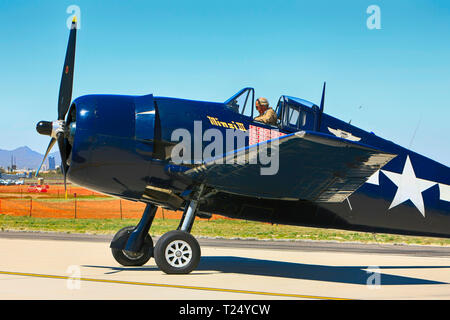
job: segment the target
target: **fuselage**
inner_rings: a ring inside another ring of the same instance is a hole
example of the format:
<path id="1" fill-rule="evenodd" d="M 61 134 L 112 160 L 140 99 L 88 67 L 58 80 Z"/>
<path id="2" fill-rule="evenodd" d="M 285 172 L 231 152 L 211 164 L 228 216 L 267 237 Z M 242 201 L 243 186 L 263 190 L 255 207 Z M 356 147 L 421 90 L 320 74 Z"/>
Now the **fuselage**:
<path id="1" fill-rule="evenodd" d="M 198 183 L 177 173 L 173 161 L 173 150 L 179 141 L 180 133 L 187 132 L 192 135 L 190 152 L 192 161 L 184 166 L 192 167 L 204 160 L 204 151 L 213 142 L 204 135 L 209 130 L 221 131 L 225 138 L 229 131 L 247 133 L 254 126 L 287 134 L 300 130 L 313 130 L 369 145 L 397 156 L 369 179 L 342 203 L 319 203 L 312 201 L 250 197 L 245 195 L 220 191 L 212 192 L 201 202 L 199 210 L 206 213 L 213 213 L 235 218 L 275 223 L 362 231 L 450 237 L 450 172 L 449 168 L 432 160 L 319 111 L 317 107 L 303 103 L 301 99 L 287 97 L 286 101 L 294 106 L 299 104 L 304 113 L 294 129 L 287 124 L 276 127 L 256 122 L 250 117 L 238 113 L 224 103 L 197 101 L 164 97 L 144 96 L 89 95 L 78 98 L 73 102 L 68 123 L 77 122 L 71 150 L 68 178 L 74 183 L 107 194 L 135 201 L 148 202 L 175 209 L 181 209 L 190 198 L 191 192 Z M 230 147 L 223 138 L 223 152 L 229 151 Z M 250 144 L 250 137 L 244 135 L 246 145 Z"/>

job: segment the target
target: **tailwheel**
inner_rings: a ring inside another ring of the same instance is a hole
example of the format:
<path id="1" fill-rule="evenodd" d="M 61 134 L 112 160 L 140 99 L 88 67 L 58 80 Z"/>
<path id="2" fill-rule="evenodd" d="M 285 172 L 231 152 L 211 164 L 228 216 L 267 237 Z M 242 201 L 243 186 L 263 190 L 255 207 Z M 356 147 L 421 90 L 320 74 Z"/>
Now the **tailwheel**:
<path id="1" fill-rule="evenodd" d="M 179 230 L 174 230 L 163 235 L 158 241 L 154 249 L 154 255 L 157 266 L 164 272 L 168 274 L 188 274 L 196 268 L 200 260 L 201 252 L 199 244 L 195 238 L 187 232 Z"/>
<path id="2" fill-rule="evenodd" d="M 138 252 L 128 251 L 124 249 L 115 248 L 111 248 L 112 254 L 116 261 L 120 264 L 124 266 L 141 266 L 147 263 L 153 255 L 153 242 L 151 237 L 147 234 L 145 238 L 143 248 Z M 129 226 L 123 228 L 117 232 L 113 239 L 113 243 L 115 241 L 119 242 L 126 243 L 131 234 L 135 228 L 134 226 Z"/>

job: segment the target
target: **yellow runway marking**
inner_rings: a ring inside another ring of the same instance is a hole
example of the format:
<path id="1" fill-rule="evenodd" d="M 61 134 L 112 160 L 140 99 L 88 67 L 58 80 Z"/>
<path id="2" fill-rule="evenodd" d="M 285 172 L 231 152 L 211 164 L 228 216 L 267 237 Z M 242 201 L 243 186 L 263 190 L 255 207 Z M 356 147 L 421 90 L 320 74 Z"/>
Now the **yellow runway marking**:
<path id="1" fill-rule="evenodd" d="M 245 290 L 241 290 L 218 288 L 203 287 L 191 286 L 180 285 L 164 284 L 153 283 L 139 282 L 128 281 L 114 280 L 100 279 L 90 278 L 77 278 L 66 276 L 50 275 L 42 274 L 26 273 L 12 272 L 0 271 L 0 275 L 6 275 L 21 276 L 32 277 L 67 280 L 67 279 L 85 281 L 89 282 L 108 283 L 119 284 L 134 285 L 156 287 L 172 288 L 185 289 L 195 290 L 212 291 L 229 293 L 233 293 L 250 294 L 257 295 L 274 296 L 290 298 L 315 299 L 328 300 L 347 300 L 349 299 L 341 298 L 315 296 L 292 294 L 279 293 L 265 292 Z"/>

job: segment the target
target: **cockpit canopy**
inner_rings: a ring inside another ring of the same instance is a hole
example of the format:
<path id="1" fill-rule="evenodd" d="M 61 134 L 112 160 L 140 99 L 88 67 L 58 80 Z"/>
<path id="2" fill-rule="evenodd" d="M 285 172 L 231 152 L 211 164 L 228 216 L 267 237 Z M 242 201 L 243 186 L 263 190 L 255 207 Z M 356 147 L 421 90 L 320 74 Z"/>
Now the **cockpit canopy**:
<path id="1" fill-rule="evenodd" d="M 278 102 L 275 110 L 278 119 L 277 124 L 279 128 L 294 132 L 301 130 L 316 130 L 316 118 L 319 113 L 319 107 L 315 104 L 309 101 L 299 98 L 283 95 L 282 95 Z M 247 87 L 242 89 L 223 103 L 235 112 L 249 117 L 254 118 L 255 100 L 255 93 L 254 88 Z"/>
<path id="2" fill-rule="evenodd" d="M 276 111 L 278 119 L 278 125 L 280 128 L 284 128 L 296 131 L 301 130 L 315 130 L 316 121 L 316 117 L 319 111 L 319 107 L 313 103 L 309 101 L 302 99 L 294 97 L 282 95 L 279 100 L 275 111 Z"/>
<path id="3" fill-rule="evenodd" d="M 224 102 L 227 106 L 236 112 L 253 118 L 254 100 L 255 95 L 254 88 L 246 87 L 248 88 L 244 88 Z"/>

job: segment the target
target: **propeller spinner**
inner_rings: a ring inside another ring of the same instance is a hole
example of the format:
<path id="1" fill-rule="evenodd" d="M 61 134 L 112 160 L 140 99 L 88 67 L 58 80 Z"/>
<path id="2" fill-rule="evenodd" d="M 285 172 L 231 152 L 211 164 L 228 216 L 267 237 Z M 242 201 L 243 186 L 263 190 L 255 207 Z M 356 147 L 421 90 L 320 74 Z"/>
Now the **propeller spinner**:
<path id="1" fill-rule="evenodd" d="M 64 183 L 66 188 L 66 176 L 68 167 L 67 162 L 66 147 L 68 131 L 65 124 L 65 118 L 70 106 L 72 95 L 76 43 L 77 21 L 75 16 L 72 22 L 63 70 L 59 92 L 58 107 L 58 120 L 50 122 L 48 121 L 41 121 L 36 124 L 36 129 L 39 134 L 51 136 L 51 139 L 43 159 L 36 173 L 37 176 L 50 151 L 56 142 L 58 143 L 62 164 L 62 169 L 64 176 Z"/>

